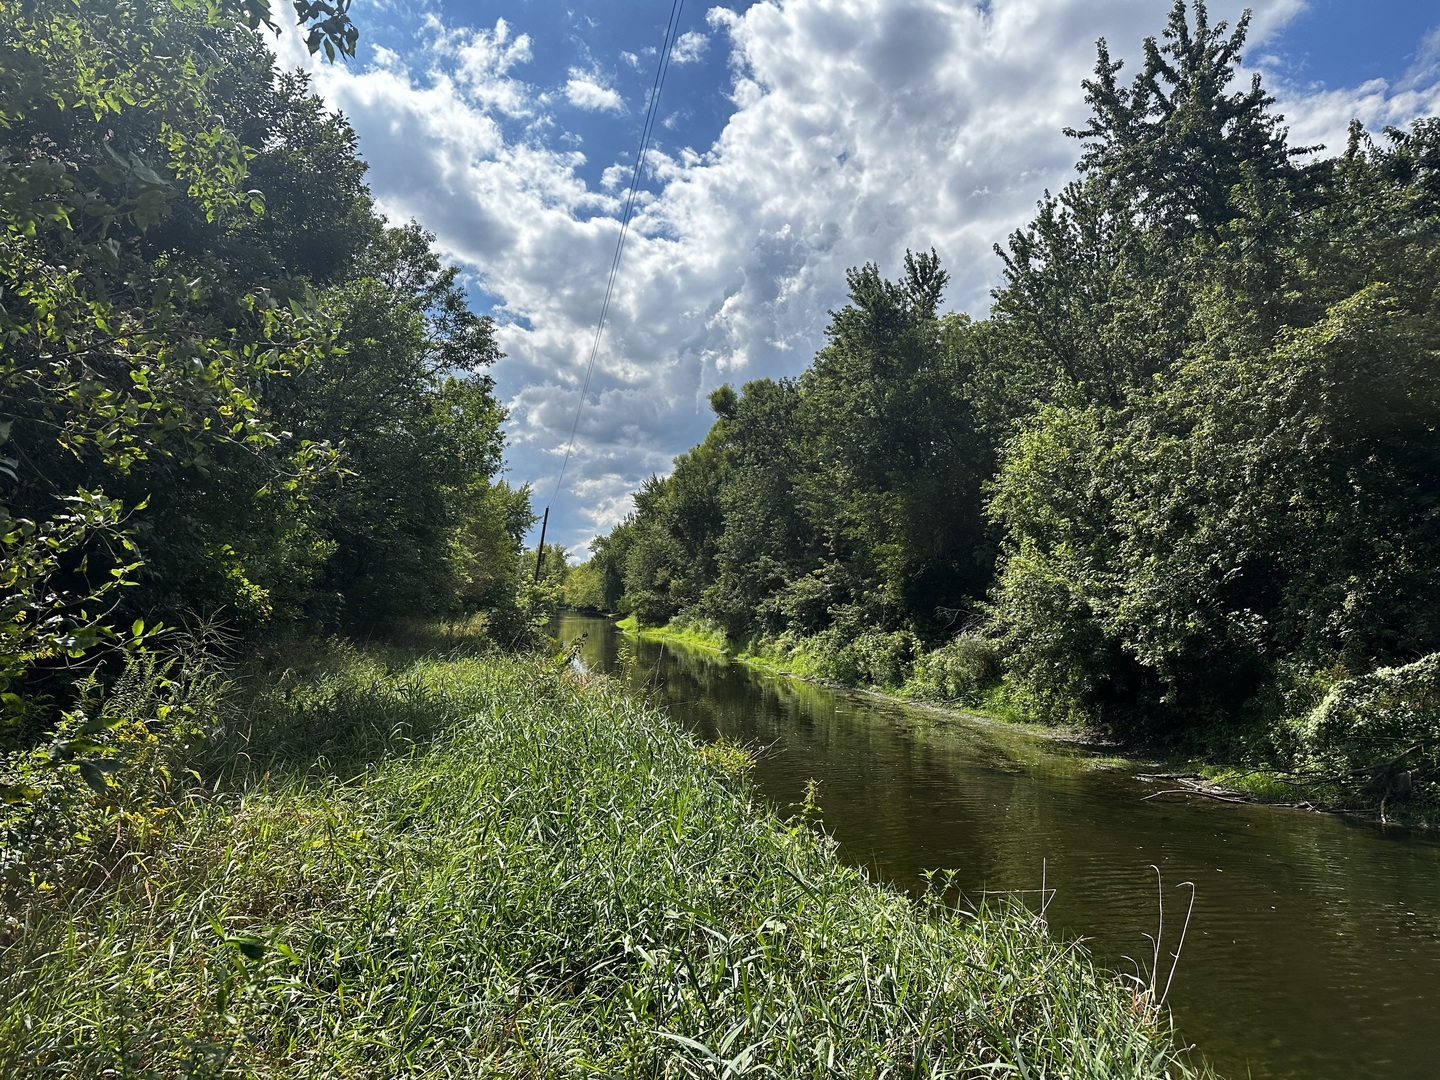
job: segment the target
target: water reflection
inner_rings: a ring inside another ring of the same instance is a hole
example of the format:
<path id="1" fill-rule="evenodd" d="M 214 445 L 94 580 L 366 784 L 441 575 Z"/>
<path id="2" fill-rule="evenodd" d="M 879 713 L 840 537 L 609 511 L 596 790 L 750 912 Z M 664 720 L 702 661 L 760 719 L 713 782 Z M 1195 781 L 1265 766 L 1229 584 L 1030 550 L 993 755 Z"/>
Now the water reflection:
<path id="1" fill-rule="evenodd" d="M 1098 960 L 1116 969 L 1133 970 L 1127 956 L 1152 960 L 1147 934 L 1156 931 L 1156 865 L 1165 884 L 1168 945 L 1174 945 L 1192 881 L 1197 889 L 1194 916 L 1170 997 L 1179 1029 L 1228 1077 L 1431 1077 L 1440 1075 L 1440 844 L 1424 835 L 1289 810 L 1170 797 L 1145 800 L 1156 789 L 1124 771 L 1103 768 L 1080 748 L 763 674 L 701 652 L 622 638 L 603 620 L 566 617 L 559 628 L 563 640 L 585 636 L 580 651 L 587 666 L 627 679 L 704 738 L 724 737 L 764 749 L 755 772 L 759 790 L 781 808 L 801 801 L 807 780 L 818 779 L 822 814 L 847 860 L 902 888 L 919 889 L 925 869 L 953 868 L 965 893 L 1029 891 L 1037 903 L 1043 865 L 1054 896 L 1046 912 L 1053 927 L 1084 938 Z"/>

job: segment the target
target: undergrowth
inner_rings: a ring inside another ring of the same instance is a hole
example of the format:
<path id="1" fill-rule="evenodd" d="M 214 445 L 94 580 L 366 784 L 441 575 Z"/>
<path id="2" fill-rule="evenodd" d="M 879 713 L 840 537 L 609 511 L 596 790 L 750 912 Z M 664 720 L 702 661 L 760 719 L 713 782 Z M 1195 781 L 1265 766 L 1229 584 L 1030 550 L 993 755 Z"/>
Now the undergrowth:
<path id="1" fill-rule="evenodd" d="M 944 877 L 919 905 L 842 866 L 807 816 L 784 822 L 758 807 L 744 779 L 750 759 L 734 746 L 703 747 L 606 681 L 583 682 L 559 663 L 460 649 L 448 655 L 337 643 L 280 649 L 235 676 L 236 687 L 142 840 L 114 846 L 96 841 L 109 820 L 102 806 L 68 857 L 88 869 L 8 897 L 0 972 L 0 1076 L 259 1077 L 458 1076 L 986 1076 L 1148 1077 L 1186 1074 L 1148 1000 L 1095 973 L 1080 948 L 1049 939 L 1041 919 L 1018 908 L 964 913 L 943 905 Z"/>

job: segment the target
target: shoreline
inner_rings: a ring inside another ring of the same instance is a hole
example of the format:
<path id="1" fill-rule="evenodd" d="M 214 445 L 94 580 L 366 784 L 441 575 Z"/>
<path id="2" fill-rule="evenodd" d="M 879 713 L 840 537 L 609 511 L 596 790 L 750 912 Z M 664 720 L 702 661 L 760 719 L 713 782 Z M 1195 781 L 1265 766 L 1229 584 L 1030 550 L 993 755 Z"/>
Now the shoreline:
<path id="1" fill-rule="evenodd" d="M 1048 742 L 1072 745 L 1114 759 L 1144 783 L 1171 782 L 1182 786 L 1148 795 L 1147 799 L 1168 795 L 1205 798 L 1240 805 L 1262 806 L 1345 817 L 1381 828 L 1406 828 L 1434 834 L 1437 827 L 1424 822 L 1390 818 L 1377 810 L 1356 809 L 1327 805 L 1322 798 L 1268 798 L 1258 792 L 1224 782 L 1223 776 L 1254 777 L 1260 786 L 1291 785 L 1274 771 L 1246 767 L 1240 764 L 1167 756 L 1095 731 L 1072 727 L 1055 727 L 1021 719 L 1011 719 L 983 709 L 903 696 L 880 688 L 855 686 L 802 674 L 754 654 L 736 652 L 700 633 L 639 626 L 633 615 L 627 617 L 576 611 L 586 617 L 608 619 L 621 633 L 654 641 L 676 644 L 721 656 L 755 670 L 839 692 L 864 696 L 893 705 L 924 711 L 941 719 L 1015 731 Z M 1208 766 L 1220 776 L 1206 776 L 1202 770 Z"/>

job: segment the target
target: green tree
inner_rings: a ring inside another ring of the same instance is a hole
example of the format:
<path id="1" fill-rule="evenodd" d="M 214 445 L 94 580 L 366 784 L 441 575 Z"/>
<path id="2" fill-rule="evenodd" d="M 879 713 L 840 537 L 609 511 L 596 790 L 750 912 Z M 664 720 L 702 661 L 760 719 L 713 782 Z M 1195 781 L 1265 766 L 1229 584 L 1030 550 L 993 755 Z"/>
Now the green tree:
<path id="1" fill-rule="evenodd" d="M 491 323 L 469 311 L 454 268 L 443 266 L 418 226 L 389 230 L 372 206 L 352 129 L 313 97 L 303 76 L 279 76 L 254 28 L 270 22 L 264 3 L 120 5 L 79 0 L 0 4 L 0 295 L 0 555 L 1 692 L 10 729 L 42 730 L 77 677 L 96 670 L 109 646 L 124 653 L 141 643 L 144 622 L 215 612 L 240 631 L 299 616 L 366 624 L 490 603 L 516 605 L 519 540 L 530 520 L 528 494 L 497 483 L 503 414 L 485 370 L 497 356 Z M 355 40 L 345 2 L 296 2 L 312 51 L 350 54 Z"/>
<path id="2" fill-rule="evenodd" d="M 8 715 L 19 715 L 42 687 L 106 642 L 125 643 L 110 614 L 139 567 L 131 522 L 147 501 L 112 495 L 148 475 L 207 469 L 218 455 L 262 460 L 276 482 L 294 487 L 323 464 L 325 456 L 269 425 L 259 400 L 261 384 L 301 369 L 327 347 L 333 329 L 307 309 L 283 305 L 265 288 L 237 286 L 218 296 L 213 275 L 192 276 L 189 260 L 153 250 L 150 235 L 181 214 L 221 229 L 260 210 L 260 199 L 244 187 L 248 153 L 222 119 L 215 87 L 231 44 L 269 14 L 262 8 L 168 4 L 117 7 L 88 0 L 20 4 L 4 0 L 0 10 L 0 291 L 8 298 L 0 314 L 0 403 L 7 460 L 0 510 L 5 649 L 0 675 Z M 304 3 L 297 10 L 314 24 L 314 46 L 349 52 L 355 37 L 342 8 Z"/>
<path id="3" fill-rule="evenodd" d="M 1135 296 L 1132 283 L 1095 276 L 1092 293 L 1152 363 L 1101 393 L 1084 380 L 1058 380 L 1049 404 L 1020 425 L 1006 449 L 992 508 L 1007 537 L 994 609 L 1009 641 L 1012 670 L 1024 692 L 1041 710 L 1170 732 L 1241 718 L 1295 670 L 1359 672 L 1436 649 L 1435 594 L 1420 568 L 1437 552 L 1433 378 L 1436 244 L 1434 123 L 1387 135 L 1388 147 L 1376 148 L 1356 130 L 1345 155 L 1294 170 L 1277 125 L 1262 115 L 1269 102 L 1255 85 L 1250 94 L 1226 99 L 1229 119 L 1216 130 L 1235 145 L 1206 151 L 1209 159 L 1234 162 L 1228 202 L 1221 205 L 1207 164 L 1198 179 L 1178 170 L 1168 181 L 1178 193 L 1136 204 L 1140 242 L 1171 252 L 1147 277 L 1167 278 L 1184 318 L 1144 335 L 1114 315 Z M 1086 169 L 1104 170 L 1141 152 L 1135 146 L 1093 147 Z M 1124 142 L 1125 123 L 1093 124 L 1088 136 Z M 1074 283 L 1036 263 L 1028 270 L 1063 293 Z M 1215 62 L 1236 63 L 1234 37 Z M 1226 80 L 1208 76 L 1197 83 L 1212 90 Z M 1150 207 L 1185 207 L 1172 217 Z M 1181 157 L 1158 158 L 1181 171 Z"/>
<path id="4" fill-rule="evenodd" d="M 717 543 L 715 580 L 705 594 L 705 612 L 736 638 L 783 631 L 791 620 L 779 603 L 787 585 L 804 577 L 820 561 L 813 528 L 800 510 L 793 480 L 800 451 L 795 416 L 799 398 L 795 382 L 764 379 L 746 383 L 738 396 L 728 386 L 716 391 L 711 400 L 718 417 L 711 436 L 724 446 L 730 467 L 719 497 L 724 525 Z"/>
<path id="5" fill-rule="evenodd" d="M 836 604 L 856 604 L 864 622 L 889 627 L 915 619 L 928 627 L 937 608 L 961 608 L 985 590 L 989 569 L 980 488 L 990 469 L 990 449 L 976 422 L 967 390 L 972 376 L 961 323 L 941 321 L 937 310 L 948 276 L 933 253 L 906 256 L 904 277 L 898 282 L 885 281 L 873 265 L 849 272 L 850 304 L 832 314 L 827 343 L 799 382 L 797 446 L 804 458 L 795 482 L 803 511 L 835 569 L 826 576 L 849 596 L 836 596 Z"/>
<path id="6" fill-rule="evenodd" d="M 1294 223 L 1290 208 L 1306 187 L 1294 158 L 1310 151 L 1288 148 L 1285 131 L 1256 75 L 1246 90 L 1231 90 L 1250 23 L 1247 14 L 1228 35 L 1226 23 L 1210 24 L 1205 4 L 1175 0 L 1161 40 L 1146 39 L 1144 65 L 1127 88 L 1116 78 L 1123 64 L 1113 61 L 1102 38 L 1094 77 L 1084 83 L 1091 116 L 1084 128 L 1066 130 L 1083 144 L 1077 177 L 1057 197 L 1047 193 L 1034 220 L 997 250 L 1005 265 L 1005 284 L 997 295 L 994 316 L 1011 340 L 994 358 L 1008 364 L 990 383 L 998 398 L 986 410 L 1022 418 L 1036 402 L 1082 400 L 1116 405 L 1179 362 L 1191 335 L 1194 297 L 1202 290 L 1207 263 L 1190 257 L 1196 245 L 1213 244 L 1240 228 L 1248 231 L 1245 257 L 1238 264 L 1254 288 L 1280 294 L 1267 252 Z"/>
<path id="7" fill-rule="evenodd" d="M 502 410 L 493 397 L 486 369 L 498 358 L 491 320 L 471 314 L 456 283 L 458 269 L 444 266 L 432 250 L 432 237 L 414 225 L 385 231 L 357 258 L 354 274 L 328 290 L 322 299 L 342 327 L 337 349 L 290 381 L 279 412 L 298 433 L 336 448 L 343 471 L 315 501 L 330 548 L 313 594 L 318 616 L 361 625 L 384 624 L 402 616 L 453 610 L 463 589 L 465 553 L 455 547 L 468 515 L 482 512 L 484 489 L 500 465 Z"/>

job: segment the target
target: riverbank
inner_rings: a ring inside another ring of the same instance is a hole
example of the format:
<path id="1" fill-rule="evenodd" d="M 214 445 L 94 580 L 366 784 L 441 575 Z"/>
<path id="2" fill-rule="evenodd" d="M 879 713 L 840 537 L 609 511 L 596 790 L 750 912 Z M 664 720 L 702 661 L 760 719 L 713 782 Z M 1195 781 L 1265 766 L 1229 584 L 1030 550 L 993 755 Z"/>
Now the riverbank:
<path id="1" fill-rule="evenodd" d="M 1386 754 L 1364 746 L 1365 737 L 1384 745 L 1373 733 L 1373 715 L 1345 717 L 1350 727 L 1362 729 L 1358 740 L 1345 731 L 1327 753 L 1299 752 L 1295 746 L 1327 721 L 1328 702 L 1316 707 L 1315 716 L 1271 724 L 1275 730 L 1238 738 L 1232 735 L 1216 742 L 1237 745 L 1240 752 L 1185 752 L 1117 740 L 1113 735 L 1075 726 L 1046 725 L 1027 720 L 1007 698 L 999 678 L 999 660 L 980 643 L 961 640 L 926 654 L 897 634 L 866 634 L 849 649 L 854 655 L 835 661 L 835 652 L 806 639 L 735 643 L 714 627 L 681 618 L 663 627 L 641 627 L 632 615 L 615 623 L 624 632 L 704 650 L 770 673 L 874 696 L 893 702 L 986 723 L 1004 724 L 1046 739 L 1086 744 L 1156 785 L 1156 797 L 1190 797 L 1254 803 L 1344 815 L 1428 829 L 1436 824 L 1436 808 L 1430 798 L 1408 803 L 1393 794 L 1410 795 L 1410 775 Z M 1310 771 L 1285 770 L 1263 760 L 1253 744 L 1268 741 L 1286 742 L 1291 755 L 1308 761 Z M 1367 751 L 1379 764 L 1354 767 Z M 1389 742 L 1399 744 L 1418 740 L 1390 735 Z M 1371 698 L 1381 696 L 1357 679 Z M 1434 726 L 1424 717 L 1413 728 Z M 1342 789 L 1336 779 L 1350 781 Z"/>
<path id="2" fill-rule="evenodd" d="M 1016 711 L 996 702 L 986 705 L 968 705 L 906 693 L 905 686 L 884 686 L 843 681 L 829 674 L 811 651 L 801 647 L 791 650 L 755 649 L 755 642 L 740 647 L 727 640 L 722 632 L 688 621 L 680 621 L 661 627 L 641 627 L 633 615 L 616 620 L 615 625 L 622 632 L 652 640 L 673 643 L 715 654 L 765 672 L 844 691 L 869 695 L 888 701 L 926 709 L 937 713 L 1017 728 L 1048 739 L 1088 743 L 1098 746 L 1115 747 L 1113 742 L 1079 728 L 1047 726 L 1024 720 Z"/>
<path id="3" fill-rule="evenodd" d="M 119 770 L 116 793 L 70 799 L 79 832 L 50 831 L 47 851 L 7 850 L 5 947 L 0 966 L 0 1070 L 7 1075 L 575 1075 L 716 1075 L 766 1063 L 774 1075 L 874 1075 L 901 1069 L 936 1076 L 1028 1071 L 1034 1075 L 1149 1077 L 1186 1075 L 1147 996 L 1095 972 L 1080 947 L 1051 940 L 1041 920 L 1020 910 L 957 913 L 932 900 L 917 904 L 841 865 L 807 810 L 785 822 L 762 808 L 745 779 L 750 760 L 735 747 L 701 745 L 607 680 L 582 678 L 558 662 L 484 652 L 335 644 L 286 647 L 256 662 L 160 774 Z M 40 836 L 48 823 L 11 808 L 10 836 Z"/>

